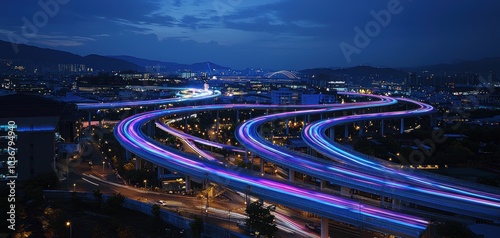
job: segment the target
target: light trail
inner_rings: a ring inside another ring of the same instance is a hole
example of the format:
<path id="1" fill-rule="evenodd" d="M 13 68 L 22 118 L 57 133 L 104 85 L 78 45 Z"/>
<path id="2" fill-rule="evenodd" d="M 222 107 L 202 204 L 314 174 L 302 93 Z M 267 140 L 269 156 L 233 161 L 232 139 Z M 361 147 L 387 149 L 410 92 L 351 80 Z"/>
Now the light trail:
<path id="1" fill-rule="evenodd" d="M 427 227 L 428 222 L 420 218 L 365 205 L 350 200 L 344 199 L 314 191 L 296 187 L 294 185 L 276 181 L 243 171 L 239 171 L 206 161 L 201 163 L 197 158 L 182 154 L 175 150 L 164 146 L 144 135 L 140 129 L 148 121 L 175 114 L 190 112 L 194 110 L 204 111 L 208 110 L 239 109 L 254 109 L 256 105 L 246 105 L 211 105 L 200 107 L 189 107 L 150 112 L 132 116 L 119 123 L 115 129 L 115 135 L 118 140 L 125 148 L 138 156 L 164 167 L 173 169 L 181 173 L 202 179 L 208 178 L 210 180 L 232 189 L 243 191 L 251 188 L 252 194 L 282 204 L 313 212 L 319 215 L 343 221 L 355 225 L 363 224 L 367 227 L 371 226 L 375 228 L 411 236 L 416 236 Z M 366 218 L 371 221 L 368 226 Z M 331 109 L 323 109 L 327 111 Z"/>

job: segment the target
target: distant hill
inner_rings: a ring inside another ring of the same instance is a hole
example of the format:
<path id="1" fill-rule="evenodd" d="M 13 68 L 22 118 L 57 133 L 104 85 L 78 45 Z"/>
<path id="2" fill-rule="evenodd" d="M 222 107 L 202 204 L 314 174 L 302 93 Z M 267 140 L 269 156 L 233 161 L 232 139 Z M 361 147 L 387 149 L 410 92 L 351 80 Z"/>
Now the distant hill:
<path id="1" fill-rule="evenodd" d="M 427 71 L 437 74 L 446 74 L 465 73 L 486 74 L 492 71 L 496 72 L 500 72 L 500 57 L 491 57 L 478 60 L 461 61 L 461 62 L 450 64 L 440 64 L 417 67 L 407 68 L 402 69 L 402 70 L 418 72 Z"/>
<path id="2" fill-rule="evenodd" d="M 134 57 L 132 56 L 120 55 L 118 56 L 109 56 L 107 57 L 123 60 L 137 65 L 143 68 L 149 66 L 163 66 L 170 69 L 174 69 L 181 68 L 183 64 L 180 64 L 172 62 L 164 62 L 155 60 L 151 60 Z"/>
<path id="3" fill-rule="evenodd" d="M 12 46 L 12 43 L 4 41 L 0 41 L 0 59 L 7 59 L 27 63 L 39 65 L 77 64 L 83 64 L 96 70 L 110 71 L 117 70 L 138 70 L 139 66 L 130 62 L 122 60 L 93 54 L 83 57 L 79 55 L 57 50 L 43 48 L 21 44 L 17 45 L 18 51 L 17 53 Z"/>
<path id="4" fill-rule="evenodd" d="M 358 66 L 350 68 L 346 68 L 334 69 L 328 68 L 306 69 L 299 72 L 307 77 L 313 75 L 318 75 L 325 79 L 342 78 L 341 76 L 349 76 L 344 79 L 351 79 L 356 82 L 357 81 L 387 80 L 400 81 L 407 77 L 407 72 L 391 68 L 382 68 L 367 66 Z"/>
<path id="5" fill-rule="evenodd" d="M 206 72 L 210 69 L 211 70 L 215 69 L 216 70 L 228 70 L 231 68 L 211 63 L 213 62 L 205 62 L 190 64 L 181 64 L 173 62 L 166 62 L 154 60 L 149 60 L 135 57 L 131 56 L 122 55 L 120 56 L 107 56 L 113 58 L 127 61 L 133 63 L 142 67 L 154 67 L 161 68 L 162 71 L 183 71 L 183 70 L 195 72 Z"/>
<path id="6" fill-rule="evenodd" d="M 468 73 L 485 75 L 492 71 L 498 74 L 500 71 L 500 57 L 492 57 L 479 60 L 461 61 L 457 63 L 449 64 L 440 64 L 417 67 L 395 68 L 389 68 L 365 66 L 360 66 L 349 68 L 339 68 L 335 69 L 331 68 L 318 68 L 301 70 L 300 73 L 306 77 L 313 75 L 318 76 L 323 80 L 339 79 L 348 80 L 355 83 L 359 83 L 367 85 L 367 83 L 373 80 L 389 80 L 395 82 L 400 82 L 408 76 L 408 72 L 413 72 L 440 75 L 447 75 Z"/>

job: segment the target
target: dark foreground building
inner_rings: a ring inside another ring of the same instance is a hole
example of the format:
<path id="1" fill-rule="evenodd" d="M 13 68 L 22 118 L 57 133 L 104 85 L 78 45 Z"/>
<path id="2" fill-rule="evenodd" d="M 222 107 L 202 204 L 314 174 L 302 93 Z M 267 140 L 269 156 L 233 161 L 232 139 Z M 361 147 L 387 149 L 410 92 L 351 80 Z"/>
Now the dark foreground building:
<path id="1" fill-rule="evenodd" d="M 43 97 L 30 95 L 15 94 L 0 97 L 0 131 L 0 161 L 7 161 L 9 155 L 8 146 L 7 129 L 6 125 L 15 123 L 17 128 L 13 130 L 17 137 L 13 139 L 15 144 L 11 147 L 16 148 L 15 155 L 17 160 L 16 171 L 18 176 L 17 180 L 22 181 L 38 175 L 54 171 L 57 145 L 58 138 L 72 137 L 74 125 L 71 120 L 74 109 L 74 104 L 69 104 L 48 99 Z M 4 162 L 0 169 L 0 174 L 9 174 Z"/>

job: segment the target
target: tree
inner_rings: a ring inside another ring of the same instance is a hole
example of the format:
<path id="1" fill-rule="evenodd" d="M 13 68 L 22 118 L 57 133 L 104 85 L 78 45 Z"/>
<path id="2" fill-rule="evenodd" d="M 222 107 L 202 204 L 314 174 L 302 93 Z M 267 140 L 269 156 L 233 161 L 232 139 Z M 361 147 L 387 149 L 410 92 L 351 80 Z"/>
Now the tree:
<path id="1" fill-rule="evenodd" d="M 125 200 L 125 197 L 120 193 L 114 193 L 114 195 L 108 198 L 107 203 L 108 207 L 112 210 L 110 211 L 116 211 L 120 209 Z"/>
<path id="2" fill-rule="evenodd" d="M 271 214 L 269 209 L 263 208 L 259 202 L 254 202 L 247 205 L 246 211 L 248 218 L 246 221 L 246 225 L 255 231 L 258 231 L 261 235 L 269 237 L 273 237 L 274 234 L 277 230 L 276 224 L 274 224 L 274 215 Z"/>
<path id="3" fill-rule="evenodd" d="M 94 190 L 93 193 L 94 197 L 95 197 L 99 207 L 101 206 L 103 196 L 101 195 L 103 195 L 101 191 L 98 189 L 96 190 Z"/>
<path id="4" fill-rule="evenodd" d="M 152 208 L 151 212 L 153 216 L 154 215 L 157 218 L 161 217 L 160 216 L 160 211 L 161 213 L 160 206 L 156 204 L 154 204 L 153 206 L 152 204 Z"/>
<path id="5" fill-rule="evenodd" d="M 131 171 L 135 169 L 135 165 L 133 163 L 129 162 L 130 163 L 125 163 L 127 164 L 123 165 L 123 169 L 126 171 Z"/>

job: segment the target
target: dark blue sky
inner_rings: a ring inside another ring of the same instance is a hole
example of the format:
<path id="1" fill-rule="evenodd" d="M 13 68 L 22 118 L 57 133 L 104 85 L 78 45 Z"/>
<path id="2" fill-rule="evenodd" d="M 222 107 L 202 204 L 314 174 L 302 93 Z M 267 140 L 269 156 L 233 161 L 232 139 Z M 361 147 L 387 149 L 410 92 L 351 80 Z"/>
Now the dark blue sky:
<path id="1" fill-rule="evenodd" d="M 52 4 L 46 9 L 33 0 L 2 0 L 0 4 L 0 39 L 18 41 L 37 46 L 63 50 L 83 55 L 94 53 L 104 55 L 129 55 L 143 58 L 182 63 L 209 61 L 239 69 L 248 67 L 274 69 L 299 69 L 315 67 L 338 67 L 364 65 L 400 67 L 452 62 L 463 59 L 476 59 L 500 55 L 500 0 L 459 1 L 447 0 L 299 0 L 99 0 L 40 0 Z M 370 11 L 390 13 L 390 20 L 385 13 L 382 18 L 385 22 L 377 23 Z M 355 42 L 357 26 L 367 36 Z M 352 52 L 346 57 L 340 46 L 343 41 L 345 48 Z"/>

